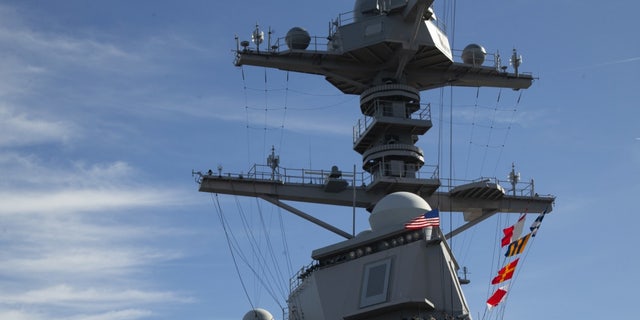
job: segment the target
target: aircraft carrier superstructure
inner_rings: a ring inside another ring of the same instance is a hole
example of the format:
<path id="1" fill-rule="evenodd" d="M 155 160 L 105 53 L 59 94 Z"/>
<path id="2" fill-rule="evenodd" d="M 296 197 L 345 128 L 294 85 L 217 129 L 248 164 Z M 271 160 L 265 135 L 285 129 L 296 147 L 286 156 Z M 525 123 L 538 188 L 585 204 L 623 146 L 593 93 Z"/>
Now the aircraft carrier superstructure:
<path id="1" fill-rule="evenodd" d="M 432 10 L 433 0 L 356 0 L 353 11 L 332 21 L 329 36 L 320 38 L 310 36 L 303 28 L 293 27 L 284 38 L 274 39 L 255 26 L 251 42 L 237 38 L 235 66 L 257 66 L 324 76 L 326 80 L 345 94 L 359 95 L 363 118 L 357 121 L 353 131 L 353 149 L 363 156 L 361 167 L 365 172 L 360 179 L 334 168 L 322 171 L 288 170 L 279 167 L 277 155 L 271 154 L 268 166 L 255 166 L 248 174 L 236 175 L 210 171 L 199 175 L 200 191 L 261 198 L 344 237 L 345 241 L 315 250 L 312 254 L 315 263 L 295 276 L 288 302 L 288 320 L 355 319 L 471 319 L 470 312 L 461 289 L 457 272 L 458 266 L 447 244 L 448 239 L 497 213 L 538 213 L 552 211 L 554 196 L 538 196 L 531 185 L 511 180 L 511 190 L 506 190 L 497 179 L 480 179 L 455 186 L 442 184 L 438 167 L 425 164 L 425 153 L 415 142 L 432 127 L 430 106 L 421 102 L 421 91 L 451 86 L 510 88 L 516 90 L 527 89 L 532 83 L 534 77 L 518 70 L 520 60 L 515 50 L 511 59 L 512 68 L 508 71 L 498 55 L 490 55 L 478 44 L 468 45 L 459 57 L 453 54 L 448 38 Z M 366 208 L 370 213 L 371 230 L 356 234 L 341 230 L 282 201 L 294 201 Z M 410 219 L 434 208 L 444 211 L 462 212 L 466 223 L 445 235 L 436 227 L 408 231 L 403 225 Z M 252 310 L 244 319 L 267 319 L 266 315 Z M 323 183 L 308 183 L 313 177 Z"/>

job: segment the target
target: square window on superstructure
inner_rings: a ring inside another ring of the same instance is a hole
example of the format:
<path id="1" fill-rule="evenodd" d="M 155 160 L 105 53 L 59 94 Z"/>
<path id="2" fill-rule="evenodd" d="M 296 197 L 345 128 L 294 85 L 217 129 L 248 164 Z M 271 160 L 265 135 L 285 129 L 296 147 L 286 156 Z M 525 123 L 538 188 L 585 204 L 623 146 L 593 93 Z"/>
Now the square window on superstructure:
<path id="1" fill-rule="evenodd" d="M 360 305 L 361 308 L 388 301 L 388 291 L 391 266 L 391 259 L 384 260 L 371 263 L 364 266 L 364 271 L 362 281 Z"/>

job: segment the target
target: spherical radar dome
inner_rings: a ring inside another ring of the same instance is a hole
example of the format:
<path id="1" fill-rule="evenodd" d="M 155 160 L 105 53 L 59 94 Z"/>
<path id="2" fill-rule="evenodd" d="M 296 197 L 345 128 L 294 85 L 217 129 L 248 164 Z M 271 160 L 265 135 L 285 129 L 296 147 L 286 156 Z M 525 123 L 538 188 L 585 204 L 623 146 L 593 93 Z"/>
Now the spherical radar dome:
<path id="1" fill-rule="evenodd" d="M 309 33 L 304 29 L 300 27 L 292 27 L 287 33 L 285 37 L 285 41 L 288 47 L 291 49 L 305 50 L 309 46 L 311 39 Z"/>
<path id="2" fill-rule="evenodd" d="M 462 55 L 462 59 L 465 64 L 471 64 L 475 66 L 479 66 L 483 64 L 485 59 L 486 53 L 486 49 L 481 46 L 477 44 L 468 44 L 463 50 Z"/>
<path id="3" fill-rule="evenodd" d="M 274 320 L 274 318 L 269 312 L 265 310 L 260 308 L 257 308 L 248 312 L 247 312 L 243 318 L 243 320 Z"/>
<path id="4" fill-rule="evenodd" d="M 414 218 L 431 210 L 431 208 L 427 202 L 421 197 L 413 193 L 407 192 L 395 192 L 384 197 L 376 204 L 369 218 L 370 225 L 372 230 L 377 230 L 391 226 L 403 224 Z"/>

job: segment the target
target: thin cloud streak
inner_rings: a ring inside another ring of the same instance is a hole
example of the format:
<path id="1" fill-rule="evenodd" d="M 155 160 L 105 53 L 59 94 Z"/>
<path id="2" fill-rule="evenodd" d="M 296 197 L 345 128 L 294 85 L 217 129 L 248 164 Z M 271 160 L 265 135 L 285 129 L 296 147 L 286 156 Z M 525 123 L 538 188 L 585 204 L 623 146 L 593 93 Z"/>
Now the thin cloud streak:
<path id="1" fill-rule="evenodd" d="M 54 249 L 50 252 L 37 252 L 33 253 L 7 249 L 11 254 L 1 254 L 3 263 L 0 267 L 0 274 L 11 274 L 16 277 L 35 277 L 46 275 L 51 278 L 73 275 L 80 279 L 89 278 L 100 278 L 105 276 L 122 275 L 128 274 L 139 268 L 180 258 L 181 254 L 173 252 L 162 252 L 162 249 L 152 249 L 128 248 L 112 244 L 103 246 L 73 248 L 72 243 L 65 247 Z M 48 248 L 39 248 L 44 251 Z"/>
<path id="2" fill-rule="evenodd" d="M 126 162 L 117 160 L 112 162 L 88 164 L 84 161 L 71 161 L 67 167 L 63 165 L 46 164 L 44 160 L 32 155 L 27 155 L 15 152 L 0 153 L 0 167 L 4 169 L 2 173 L 3 180 L 0 185 L 12 186 L 6 190 L 14 190 L 23 186 L 32 191 L 47 186 L 46 190 L 65 188 L 69 189 L 92 188 L 112 189 L 129 185 L 140 173 Z"/>
<path id="3" fill-rule="evenodd" d="M 0 319 L 23 320 L 56 320 L 50 318 L 45 314 L 27 311 L 24 310 L 24 308 L 16 309 L 5 309 L 0 306 Z"/>
<path id="4" fill-rule="evenodd" d="M 5 46 L 12 49 L 13 55 L 20 56 L 33 55 L 46 57 L 46 61 L 95 68 L 106 68 L 105 63 L 121 60 L 138 61 L 138 57 L 112 43 L 101 41 L 99 42 L 93 39 L 74 37 L 57 33 L 47 33 L 35 31 L 22 24 L 22 21 L 6 21 L 0 25 L 0 45 L 8 44 L 12 46 Z M 5 14 L 0 14 L 0 16 L 5 16 Z"/>
<path id="5" fill-rule="evenodd" d="M 4 191 L 0 193 L 0 203 L 6 204 L 0 208 L 0 214 L 45 213 L 53 214 L 83 212 L 91 212 L 140 207 L 153 207 L 167 205 L 176 205 L 184 203 L 185 199 L 172 192 L 164 190 L 140 190 L 136 188 L 121 188 L 123 189 L 104 190 L 96 189 L 92 190 L 82 189 L 59 190 L 48 192 L 44 190 L 39 192 L 26 192 L 16 193 Z"/>
<path id="6" fill-rule="evenodd" d="M 57 317 L 47 314 L 26 311 L 23 309 L 2 309 L 0 306 L 0 319 L 23 320 L 136 320 L 150 317 L 154 315 L 152 311 L 141 309 L 128 309 L 90 314 L 82 314 L 77 316 L 65 317 Z"/>
<path id="7" fill-rule="evenodd" d="M 87 289 L 79 289 L 65 284 L 40 289 L 27 291 L 19 294 L 9 295 L 0 294 L 0 298 L 4 303 L 11 304 L 27 304 L 67 306 L 82 303 L 88 305 L 98 303 L 102 305 L 107 304 L 116 309 L 124 306 L 135 305 L 142 305 L 169 302 L 188 303 L 193 302 L 192 298 L 180 296 L 173 292 L 144 291 L 129 289 L 122 290 L 89 288 Z"/>
<path id="8" fill-rule="evenodd" d="M 630 63 L 638 61 L 640 61 L 640 57 L 633 57 L 629 58 L 621 59 L 609 61 L 588 65 L 573 68 L 564 70 L 560 70 L 562 71 L 567 72 L 575 71 L 579 71 L 598 68 L 615 65 Z"/>
<path id="9" fill-rule="evenodd" d="M 153 316 L 153 312 L 148 310 L 136 309 L 124 309 L 126 310 L 111 311 L 109 312 L 91 315 L 85 315 L 75 316 L 70 318 L 62 319 L 63 320 L 135 320 L 139 319 L 146 318 Z"/>
<path id="10" fill-rule="evenodd" d="M 60 121 L 50 121 L 43 119 L 37 119 L 23 113 L 17 113 L 4 106 L 0 106 L 0 147 L 12 147 L 29 145 L 52 142 L 67 142 L 74 134 L 73 125 Z"/>
<path id="11" fill-rule="evenodd" d="M 126 162 L 120 161 L 87 165 L 83 162 L 76 162 L 69 168 L 45 166 L 40 159 L 15 153 L 0 154 L 0 166 L 3 170 L 0 186 L 0 215 L 32 213 L 45 213 L 52 214 L 86 212 L 145 207 L 157 207 L 189 204 L 197 198 L 189 191 L 173 188 L 164 188 L 160 189 L 136 183 L 139 173 Z"/>

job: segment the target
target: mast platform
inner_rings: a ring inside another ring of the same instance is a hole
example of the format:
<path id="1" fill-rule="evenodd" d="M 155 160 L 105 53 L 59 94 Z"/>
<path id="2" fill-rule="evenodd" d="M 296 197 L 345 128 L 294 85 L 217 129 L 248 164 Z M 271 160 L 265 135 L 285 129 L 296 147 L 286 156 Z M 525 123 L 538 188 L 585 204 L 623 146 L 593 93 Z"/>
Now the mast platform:
<path id="1" fill-rule="evenodd" d="M 265 198 L 271 198 L 280 200 L 363 208 L 370 210 L 380 199 L 391 192 L 400 191 L 414 192 L 422 197 L 435 208 L 439 208 L 441 211 L 464 212 L 466 221 L 472 221 L 498 212 L 509 213 L 538 213 L 551 211 L 555 197 L 550 195 L 539 195 L 535 193 L 530 183 L 520 182 L 514 194 L 508 194 L 497 179 L 483 179 L 479 181 L 454 181 L 457 186 L 452 183 L 442 186 L 439 178 L 397 178 L 376 179 L 374 184 L 366 185 L 370 179 L 363 173 L 350 174 L 344 173 L 339 177 L 331 176 L 332 170 L 314 171 L 310 170 L 278 168 L 280 172 L 271 172 L 268 166 L 255 165 L 247 175 L 226 173 L 198 173 L 199 191 L 203 192 Z M 327 190 L 326 185 L 331 181 L 343 181 L 343 188 L 338 191 L 334 189 Z"/>

